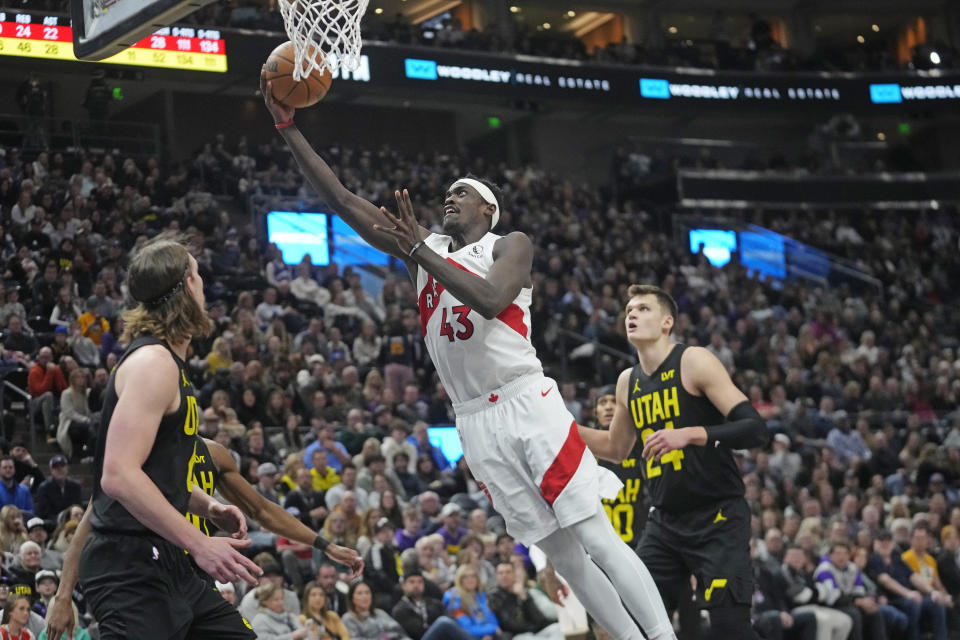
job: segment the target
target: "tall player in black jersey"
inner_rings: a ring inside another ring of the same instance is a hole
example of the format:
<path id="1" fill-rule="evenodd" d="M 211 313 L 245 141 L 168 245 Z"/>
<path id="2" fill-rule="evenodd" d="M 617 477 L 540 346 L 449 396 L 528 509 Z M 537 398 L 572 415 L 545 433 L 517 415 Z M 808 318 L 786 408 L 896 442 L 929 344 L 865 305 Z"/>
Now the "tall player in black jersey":
<path id="1" fill-rule="evenodd" d="M 254 584 L 260 568 L 237 551 L 250 541 L 206 536 L 184 518 L 187 511 L 212 520 L 229 533 L 243 530 L 244 520 L 238 509 L 220 504 L 194 485 L 191 467 L 196 450 L 199 410 L 184 360 L 191 337 L 208 333 L 212 324 L 204 309 L 203 283 L 194 259 L 180 242 L 163 236 L 143 246 L 131 259 L 127 280 L 129 294 L 138 305 L 124 313 L 125 325 L 124 340 L 130 344 L 109 378 L 102 413 L 102 433 L 95 456 L 95 474 L 90 519 L 92 530 L 81 552 L 79 579 L 105 639 L 252 638 L 256 636 L 237 613 L 193 569 L 183 550 L 187 550 L 198 566 L 220 582 L 242 579 Z"/>
<path id="2" fill-rule="evenodd" d="M 243 513 L 257 522 L 265 529 L 289 539 L 321 549 L 329 559 L 349 567 L 352 571 L 351 580 L 363 572 L 364 562 L 355 550 L 331 543 L 313 531 L 279 505 L 264 498 L 240 473 L 230 452 L 219 443 L 197 436 L 197 451 L 193 461 L 193 476 L 195 484 L 211 497 L 217 488 L 225 499 L 238 506 Z M 89 506 L 64 557 L 63 568 L 54 606 L 47 614 L 47 636 L 49 640 L 59 640 L 62 635 L 72 639 L 74 621 L 71 598 L 76 583 L 80 551 L 90 531 L 89 521 L 91 510 Z M 188 512 L 186 519 L 207 535 L 215 535 L 217 524 Z"/>
<path id="3" fill-rule="evenodd" d="M 671 343 L 670 336 L 678 308 L 667 292 L 650 285 L 632 285 L 628 291 L 626 326 L 628 340 L 637 350 L 640 364 L 621 373 L 617 382 L 615 415 L 609 432 L 580 428 L 581 435 L 596 456 L 617 462 L 624 459 L 633 450 L 638 432 L 643 443 L 643 474 L 653 506 L 637 551 L 654 577 L 668 610 L 676 609 L 684 583 L 691 573 L 697 577 L 697 598 L 701 607 L 709 609 L 714 637 L 726 640 L 755 638 L 749 619 L 753 580 L 749 554 L 750 512 L 744 497 L 744 486 L 731 450 L 762 446 L 767 440 L 766 424 L 744 395 L 734 384 L 718 359 L 706 349 Z"/>

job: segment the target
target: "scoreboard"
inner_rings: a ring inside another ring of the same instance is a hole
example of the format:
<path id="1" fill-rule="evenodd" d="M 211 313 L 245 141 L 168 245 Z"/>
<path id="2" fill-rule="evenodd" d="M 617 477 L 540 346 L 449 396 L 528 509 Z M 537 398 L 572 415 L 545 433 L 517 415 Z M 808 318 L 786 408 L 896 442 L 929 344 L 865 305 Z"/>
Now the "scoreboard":
<path id="1" fill-rule="evenodd" d="M 196 71 L 227 72 L 227 59 L 224 40 L 218 30 L 183 27 L 166 27 L 145 38 L 119 53 L 98 62 Z M 73 32 L 68 19 L 60 16 L 41 16 L 0 11 L 0 55 L 76 61 L 73 50 Z"/>

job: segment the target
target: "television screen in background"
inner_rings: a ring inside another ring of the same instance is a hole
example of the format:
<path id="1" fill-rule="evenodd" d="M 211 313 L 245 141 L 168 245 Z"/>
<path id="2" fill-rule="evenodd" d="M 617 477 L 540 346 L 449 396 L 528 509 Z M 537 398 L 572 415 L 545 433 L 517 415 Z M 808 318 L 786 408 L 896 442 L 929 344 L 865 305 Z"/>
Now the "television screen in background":
<path id="1" fill-rule="evenodd" d="M 327 226 L 328 225 L 327 214 L 272 211 L 266 215 L 268 242 L 275 243 L 282 253 L 283 261 L 288 264 L 299 264 L 308 253 L 314 265 L 325 266 L 330 263 L 330 250 Z"/>
<path id="2" fill-rule="evenodd" d="M 456 464 L 463 455 L 460 439 L 455 426 L 432 426 L 428 428 L 428 437 L 431 444 L 440 448 L 445 457 L 454 465 Z"/>
<path id="3" fill-rule="evenodd" d="M 731 254 L 737 250 L 737 237 L 735 232 L 731 230 L 713 229 L 691 229 L 689 233 L 690 249 L 691 253 L 698 254 L 702 245 L 704 254 L 713 267 L 722 268 L 731 260 Z"/>
<path id="4" fill-rule="evenodd" d="M 337 215 L 331 213 L 330 217 L 332 234 L 332 243 L 333 261 L 341 267 L 349 265 L 373 265 L 386 267 L 390 266 L 390 256 L 376 249 L 369 244 L 355 231 Z"/>

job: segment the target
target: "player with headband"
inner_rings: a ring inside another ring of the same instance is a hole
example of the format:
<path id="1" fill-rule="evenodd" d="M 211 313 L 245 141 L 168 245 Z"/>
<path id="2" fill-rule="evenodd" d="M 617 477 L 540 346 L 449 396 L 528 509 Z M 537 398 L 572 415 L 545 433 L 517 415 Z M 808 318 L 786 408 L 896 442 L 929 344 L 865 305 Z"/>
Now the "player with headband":
<path id="1" fill-rule="evenodd" d="M 496 185 L 471 175 L 455 180 L 444 193 L 442 234 L 432 233 L 417 223 L 409 193 L 396 191 L 396 215 L 349 192 L 293 124 L 294 110 L 274 101 L 266 78 L 261 74 L 261 90 L 267 106 L 306 178 L 329 207 L 373 246 L 403 261 L 416 285 L 423 337 L 439 376 L 455 407 L 457 428 L 469 467 L 516 539 L 540 546 L 595 619 L 617 640 L 642 638 L 638 623 L 648 639 L 675 638 L 657 588 L 643 563 L 618 536 L 606 517 L 600 501 L 601 472 L 565 406 L 554 381 L 545 377 L 530 338 L 533 248 L 531 240 L 519 231 L 500 236 L 491 232 L 502 216 L 502 195 Z"/>

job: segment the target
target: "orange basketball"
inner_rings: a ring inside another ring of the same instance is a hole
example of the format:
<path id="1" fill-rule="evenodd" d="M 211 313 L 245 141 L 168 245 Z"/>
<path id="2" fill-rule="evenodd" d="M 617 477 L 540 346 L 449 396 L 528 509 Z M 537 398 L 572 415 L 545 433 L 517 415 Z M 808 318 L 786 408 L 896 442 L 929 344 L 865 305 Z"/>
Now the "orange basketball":
<path id="1" fill-rule="evenodd" d="M 294 108 L 303 108 L 315 104 L 325 96 L 332 82 L 332 74 L 326 69 L 321 72 L 315 69 L 300 81 L 293 80 L 293 72 L 295 65 L 294 44 L 288 40 L 274 49 L 266 61 L 266 78 L 271 84 L 272 95 L 276 101 Z M 323 52 L 312 46 L 309 53 L 314 55 L 316 62 L 322 60 Z M 308 63 L 304 60 L 303 71 L 309 69 Z"/>

